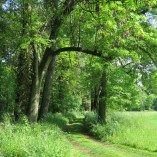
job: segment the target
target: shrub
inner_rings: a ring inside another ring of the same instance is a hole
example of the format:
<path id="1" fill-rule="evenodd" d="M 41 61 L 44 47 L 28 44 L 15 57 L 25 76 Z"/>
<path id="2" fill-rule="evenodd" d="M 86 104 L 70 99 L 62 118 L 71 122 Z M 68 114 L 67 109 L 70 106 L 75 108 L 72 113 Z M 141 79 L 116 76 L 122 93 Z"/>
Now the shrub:
<path id="1" fill-rule="evenodd" d="M 77 113 L 75 112 L 67 112 L 63 114 L 64 116 L 65 117 L 69 119 L 69 123 L 70 122 L 74 121 L 77 117 Z"/>
<path id="2" fill-rule="evenodd" d="M 119 129 L 120 126 L 121 128 L 121 124 L 127 123 L 129 122 L 125 120 L 127 119 L 123 119 L 121 115 L 113 113 L 108 114 L 107 117 L 107 123 L 103 125 L 98 123 L 98 117 L 96 113 L 92 112 L 87 112 L 86 114 L 85 112 L 85 117 L 84 124 L 86 129 L 90 134 L 99 139 L 103 139 L 105 142 L 108 138 L 108 137 L 112 136 L 114 133 L 114 135 L 118 133 Z"/>
<path id="3" fill-rule="evenodd" d="M 2 118 L 3 123 L 5 123 L 5 125 L 9 124 L 13 122 L 13 118 L 12 118 L 11 114 L 6 112 L 7 113 L 3 113 L 1 118 Z"/>
<path id="4" fill-rule="evenodd" d="M 90 132 L 93 126 L 94 125 L 98 123 L 98 118 L 97 114 L 96 114 L 93 112 L 86 112 L 85 114 L 84 125 L 85 129 Z"/>
<path id="5" fill-rule="evenodd" d="M 99 124 L 94 124 L 91 130 L 90 129 L 91 134 L 95 136 L 96 138 L 101 139 L 105 141 L 109 138 L 107 137 L 109 137 L 118 133 L 119 129 L 120 126 L 121 128 L 121 125 L 119 117 L 116 118 L 118 119 L 114 118 L 117 116 L 109 115 L 108 114 L 107 123 L 103 125 L 98 123 Z"/>
<path id="6" fill-rule="evenodd" d="M 50 113 L 41 121 L 44 122 L 54 124 L 61 128 L 62 130 L 66 125 L 67 123 L 68 125 L 69 120 L 63 116 L 64 115 L 60 113 L 56 113 L 54 114 Z"/>

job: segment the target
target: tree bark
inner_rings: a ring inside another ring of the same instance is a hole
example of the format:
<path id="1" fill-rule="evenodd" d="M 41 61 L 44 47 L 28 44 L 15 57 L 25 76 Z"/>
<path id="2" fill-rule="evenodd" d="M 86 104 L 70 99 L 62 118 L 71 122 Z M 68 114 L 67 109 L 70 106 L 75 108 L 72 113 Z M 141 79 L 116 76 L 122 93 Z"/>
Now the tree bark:
<path id="1" fill-rule="evenodd" d="M 33 69 L 34 75 L 32 81 L 31 92 L 30 103 L 29 107 L 28 112 L 29 121 L 33 123 L 36 122 L 37 122 L 38 118 L 39 111 L 40 97 L 40 92 L 42 80 L 43 80 L 44 72 L 47 71 L 48 65 L 49 65 L 52 58 L 52 56 L 49 56 L 46 61 L 46 63 L 44 67 L 43 71 L 40 71 L 38 58 L 38 52 L 35 52 L 35 56 L 33 57 L 34 59 L 34 71 Z"/>
<path id="2" fill-rule="evenodd" d="M 102 123 L 106 123 L 106 103 L 107 93 L 106 89 L 107 85 L 107 81 L 106 68 L 108 67 L 104 66 L 102 74 L 101 83 L 101 90 L 99 98 L 99 107 L 98 114 L 99 122 Z"/>
<path id="3" fill-rule="evenodd" d="M 20 115 L 28 113 L 27 112 L 27 108 L 29 100 L 30 90 L 30 70 L 31 72 L 30 65 L 30 57 L 26 49 L 22 49 L 19 55 L 18 62 L 17 80 L 16 99 L 16 105 L 14 110 L 15 120 L 18 120 L 20 117 Z"/>
<path id="4" fill-rule="evenodd" d="M 37 122 L 38 115 L 38 111 L 40 98 L 40 82 L 38 76 L 37 78 L 37 74 L 33 81 L 32 86 L 31 101 L 30 99 L 31 106 L 29 112 L 29 121 L 32 122 Z"/>
<path id="5" fill-rule="evenodd" d="M 21 48 L 20 51 L 18 58 L 18 69 L 16 74 L 17 78 L 16 98 L 16 105 L 14 111 L 15 120 L 18 120 L 22 114 L 26 114 L 27 112 L 27 108 L 29 100 L 30 90 L 30 70 L 31 72 L 30 65 L 30 59 L 29 48 Z M 24 37 L 27 33 L 26 26 L 29 22 L 27 17 L 29 4 L 28 3 L 23 1 L 22 6 L 21 14 L 22 18 L 22 23 L 21 37 Z"/>
<path id="6" fill-rule="evenodd" d="M 97 111 L 98 102 L 99 94 L 96 87 L 95 87 L 93 91 L 92 90 L 91 99 L 91 111 Z"/>
<path id="7" fill-rule="evenodd" d="M 37 122 L 38 115 L 38 111 L 40 99 L 40 90 L 41 80 L 41 76 L 39 76 L 39 71 L 38 67 L 39 67 L 38 57 L 39 57 L 34 44 L 32 42 L 33 56 L 33 77 L 31 91 L 30 103 L 29 114 L 29 121 L 32 122 Z"/>
<path id="8" fill-rule="evenodd" d="M 61 108 L 63 109 L 60 108 L 63 104 L 64 102 L 64 91 L 63 86 L 64 88 L 63 83 L 63 77 L 61 73 L 58 78 L 58 84 L 59 82 L 58 87 L 58 99 L 59 107 L 57 110 L 58 112 L 65 109 Z"/>
<path id="9" fill-rule="evenodd" d="M 47 115 L 50 101 L 51 95 L 52 82 L 54 74 L 55 66 L 56 57 L 54 56 L 51 61 L 49 66 L 48 69 L 45 80 L 45 82 L 43 90 L 42 100 L 39 112 L 39 119 L 40 119 L 46 116 Z"/>

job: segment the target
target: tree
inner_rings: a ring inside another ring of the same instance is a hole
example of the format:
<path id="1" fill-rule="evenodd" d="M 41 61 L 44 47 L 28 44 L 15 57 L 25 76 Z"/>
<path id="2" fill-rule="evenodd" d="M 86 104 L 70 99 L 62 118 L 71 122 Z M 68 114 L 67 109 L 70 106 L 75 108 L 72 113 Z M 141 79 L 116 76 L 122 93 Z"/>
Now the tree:
<path id="1" fill-rule="evenodd" d="M 48 112 L 49 105 L 50 101 L 51 91 L 52 82 L 54 73 L 55 65 L 56 57 L 53 57 L 51 61 L 46 74 L 45 83 L 43 88 L 43 92 L 42 101 L 39 112 L 39 119 L 43 118 L 44 117 L 45 117 Z"/>
<path id="2" fill-rule="evenodd" d="M 114 36 L 108 34 L 104 39 L 103 34 L 104 33 L 98 32 L 99 34 L 99 44 L 97 49 L 91 50 L 90 44 L 88 49 L 87 45 L 83 45 L 87 43 L 82 39 L 82 43 L 83 49 L 79 47 L 71 47 L 61 48 L 57 50 L 55 50 L 57 45 L 54 43 L 51 44 L 51 46 L 46 48 L 44 54 L 43 52 L 43 57 L 40 63 L 40 65 L 38 61 L 38 54 L 35 43 L 32 44 L 32 48 L 34 56 L 33 59 L 34 70 L 34 74 L 32 88 L 31 94 L 32 92 L 30 104 L 29 117 L 32 122 L 37 120 L 39 104 L 40 92 L 40 88 L 43 76 L 43 74 L 50 62 L 53 56 L 65 51 L 80 51 L 98 56 L 102 56 L 102 52 L 101 51 L 105 45 L 105 49 L 109 50 L 110 49 L 113 44 L 114 38 Z M 62 25 L 65 20 L 71 13 L 76 7 L 79 2 L 75 3 L 77 2 L 72 0 L 68 0 L 61 4 L 61 6 L 57 6 L 58 11 L 55 10 L 52 14 L 54 15 L 52 19 L 51 17 L 50 25 L 51 27 L 49 40 L 56 40 L 59 35 L 59 31 Z M 128 42 L 132 41 L 132 43 L 137 40 L 135 39 L 137 38 L 132 38 L 130 32 L 128 32 L 134 24 L 136 20 L 131 16 L 137 13 L 136 12 L 136 11 L 134 13 L 132 12 L 129 13 L 130 18 L 133 18 L 133 20 L 130 20 L 130 24 L 128 21 L 121 25 L 124 27 L 120 26 L 125 33 L 121 33 L 123 34 L 121 41 L 121 45 L 124 45 L 123 42 L 123 38 L 125 38 L 130 35 L 125 43 L 125 47 L 126 49 L 126 44 L 128 47 Z M 130 5 L 130 3 L 125 2 L 125 4 L 120 3 L 116 3 L 116 5 L 115 6 L 112 2 L 107 5 L 111 8 L 107 9 L 111 11 L 113 10 L 117 7 L 124 8 L 125 11 L 129 12 L 129 9 L 133 9 L 136 10 L 136 8 L 138 13 L 138 8 L 142 9 L 142 6 L 136 6 L 132 0 L 132 4 L 128 10 L 124 7 Z M 106 38 L 110 38 L 110 43 L 106 44 L 102 47 L 103 43 Z M 112 20 L 111 18 L 111 23 L 108 23 L 108 28 L 112 30 Z M 136 28 L 133 29 L 136 31 L 141 28 L 140 25 L 136 25 Z M 118 20 L 115 22 L 121 22 L 119 21 L 123 19 L 121 17 L 117 16 Z M 116 51 L 116 49 L 112 49 L 114 50 L 109 51 L 108 55 L 114 51 Z M 137 34 L 141 32 L 135 32 L 135 37 L 139 35 Z M 100 18 L 106 18 L 104 19 L 105 21 L 107 17 L 102 17 Z M 101 24 L 98 19 L 98 24 L 100 25 Z M 91 36 L 91 33 L 89 33 L 89 36 Z M 107 56 L 106 58 L 110 57 L 111 56 Z M 57 1 L 55 4 L 57 5 Z M 122 32 L 118 32 L 116 33 L 120 33 Z M 130 47 L 131 46 L 129 46 L 128 51 Z M 117 48 L 118 52 L 119 48 Z M 87 25 L 86 28 L 88 28 Z M 84 50 L 87 49 L 89 50 Z"/>
<path id="3" fill-rule="evenodd" d="M 156 1 L 152 0 L 137 3 L 133 0 L 129 1 L 128 0 L 122 1 L 93 1 L 93 4 L 89 1 L 61 0 L 49 1 L 51 0 L 39 1 L 36 0 L 32 1 L 27 1 L 23 0 L 18 3 L 9 3 L 13 5 L 14 9 L 13 13 L 14 17 L 18 17 L 22 3 L 29 4 L 26 10 L 27 17 L 22 16 L 27 22 L 25 27 L 23 21 L 15 20 L 19 25 L 21 30 L 27 28 L 26 34 L 21 38 L 23 39 L 18 50 L 18 52 L 22 48 L 28 51 L 29 56 L 32 60 L 31 66 L 32 74 L 27 74 L 30 76 L 32 83 L 30 89 L 30 102 L 28 115 L 31 122 L 36 122 L 38 118 L 38 114 L 40 105 L 40 97 L 42 97 L 41 91 L 42 87 L 46 83 L 52 81 L 44 81 L 44 75 L 47 71 L 52 59 L 57 55 L 58 55 L 62 52 L 69 52 L 75 51 L 93 55 L 104 58 L 104 60 L 111 61 L 117 57 L 124 57 L 131 53 L 133 60 L 136 53 L 145 52 L 146 48 L 145 41 L 154 38 L 144 31 L 142 23 L 145 19 L 140 15 L 149 9 L 151 6 L 156 5 Z M 18 38 L 22 36 L 17 34 Z M 66 44 L 61 44 L 62 41 Z M 48 72 L 49 74 L 54 71 Z M 53 77 L 49 77 L 50 80 Z M 77 27 L 73 26 L 77 25 Z"/>

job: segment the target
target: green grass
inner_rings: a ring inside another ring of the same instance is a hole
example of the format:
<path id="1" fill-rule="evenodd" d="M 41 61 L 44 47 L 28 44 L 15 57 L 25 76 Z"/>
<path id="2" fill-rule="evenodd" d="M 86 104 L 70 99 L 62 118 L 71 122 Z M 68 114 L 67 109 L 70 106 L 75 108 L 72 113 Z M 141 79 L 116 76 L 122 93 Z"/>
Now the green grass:
<path id="1" fill-rule="evenodd" d="M 125 146 L 112 145 L 108 144 L 104 144 L 98 141 L 92 139 L 85 135 L 81 133 L 82 125 L 82 120 L 80 119 L 76 121 L 71 125 L 69 126 L 68 133 L 68 138 L 69 136 L 71 143 L 75 142 L 79 145 L 76 145 L 77 148 L 81 150 L 80 151 L 84 152 L 85 156 L 88 157 L 96 157 L 94 156 L 101 157 L 105 157 L 103 156 L 112 157 L 149 157 L 156 157 L 157 155 L 156 153 L 151 152 L 143 150 L 136 149 Z M 81 149 L 84 148 L 83 150 Z"/>
<path id="2" fill-rule="evenodd" d="M 108 115 L 108 121 L 107 125 L 103 126 L 99 124 L 95 120 L 96 116 L 93 114 L 88 114 L 85 120 L 85 124 L 89 127 L 92 134 L 102 140 L 110 144 L 105 145 L 98 141 L 92 139 L 82 133 L 83 117 L 79 119 L 73 114 L 68 113 L 64 115 L 59 113 L 53 115 L 49 115 L 43 120 L 39 123 L 32 125 L 29 124 L 27 118 L 23 118 L 17 123 L 11 123 L 9 118 L 4 118 L 4 122 L 0 124 L 0 157 L 74 157 L 105 157 L 103 156 L 111 157 L 156 157 L 157 155 L 156 151 L 157 151 L 157 112 L 119 112 L 117 113 L 113 113 Z M 69 120 L 73 120 L 75 119 L 74 123 L 70 124 L 68 128 L 66 128 L 67 133 L 63 133 L 61 129 L 65 127 Z M 65 137 L 67 136 L 69 140 Z"/>
<path id="3" fill-rule="evenodd" d="M 103 141 L 105 141 L 116 144 L 124 145 L 139 149 L 146 150 L 153 152 L 157 152 L 157 112 L 121 112 L 117 113 L 113 113 L 108 115 L 108 122 L 106 126 L 101 126 L 100 124 L 96 124 L 92 126 L 91 133 L 95 136 Z"/>
<path id="4" fill-rule="evenodd" d="M 1 123 L 0 124 L 0 157 L 74 157 L 72 156 L 79 157 L 80 153 L 75 149 L 74 148 L 67 139 L 62 131 L 59 127 L 52 123 L 48 123 L 42 122 L 35 124 L 31 125 L 29 124 L 27 119 L 23 117 L 23 119 L 19 121 L 19 123 L 14 124 L 9 122 L 6 118 L 5 122 Z M 61 119 L 61 122 L 64 122 L 64 119 Z M 59 122 L 59 119 L 57 119 L 57 122 Z"/>
<path id="5" fill-rule="evenodd" d="M 124 113 L 117 113 L 117 116 L 120 116 L 118 117 L 124 120 L 120 122 L 119 121 L 119 125 L 117 128 L 116 133 L 111 136 L 109 136 L 108 135 L 107 140 L 113 143 L 116 143 L 131 146 L 136 148 L 145 149 L 151 151 L 157 152 L 157 113 L 155 112 L 128 112 Z"/>

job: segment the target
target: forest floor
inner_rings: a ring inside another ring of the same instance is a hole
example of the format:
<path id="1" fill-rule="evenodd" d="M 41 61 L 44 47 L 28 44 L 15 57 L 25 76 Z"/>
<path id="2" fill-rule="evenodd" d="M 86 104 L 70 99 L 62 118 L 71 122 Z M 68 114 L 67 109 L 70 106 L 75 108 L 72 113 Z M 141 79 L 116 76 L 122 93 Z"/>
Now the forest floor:
<path id="1" fill-rule="evenodd" d="M 78 157 L 156 157 L 157 155 L 156 153 L 150 152 L 145 150 L 137 149 L 122 145 L 116 145 L 103 142 L 100 141 L 95 139 L 92 137 L 86 134 L 85 133 L 83 129 L 83 118 L 78 118 L 70 124 L 68 124 L 66 130 L 68 139 L 73 146 L 74 150 L 74 152 L 73 156 Z"/>

